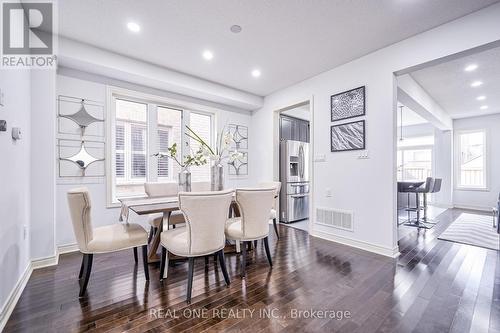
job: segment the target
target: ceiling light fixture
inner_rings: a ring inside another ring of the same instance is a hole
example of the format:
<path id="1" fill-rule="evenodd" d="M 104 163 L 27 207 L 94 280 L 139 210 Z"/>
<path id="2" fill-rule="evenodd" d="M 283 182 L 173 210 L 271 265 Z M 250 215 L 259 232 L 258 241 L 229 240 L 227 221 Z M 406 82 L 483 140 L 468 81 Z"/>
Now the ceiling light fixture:
<path id="1" fill-rule="evenodd" d="M 131 31 L 135 33 L 138 33 L 141 29 L 141 27 L 135 22 L 128 22 L 127 24 L 127 28 Z"/>
<path id="2" fill-rule="evenodd" d="M 488 107 L 487 105 L 484 105 L 480 107 L 481 110 L 485 110 L 489 108 Z"/>
<path id="3" fill-rule="evenodd" d="M 261 71 L 258 69 L 254 69 L 253 71 L 252 69 L 251 75 L 256 78 L 260 77 L 261 75 Z"/>
<path id="4" fill-rule="evenodd" d="M 485 100 L 486 98 L 486 96 L 482 95 L 480 97 L 479 95 L 476 99 L 476 100 L 481 101 Z"/>
<path id="5" fill-rule="evenodd" d="M 238 25 L 233 25 L 230 27 L 230 31 L 236 34 L 241 32 L 242 31 L 242 27 Z"/>
<path id="6" fill-rule="evenodd" d="M 469 65 L 468 65 L 463 69 L 467 72 L 471 72 L 477 69 L 478 67 L 478 65 L 476 64 L 471 64 Z"/>
<path id="7" fill-rule="evenodd" d="M 205 50 L 202 55 L 203 55 L 203 58 L 207 60 L 212 60 L 214 56 L 213 52 L 209 51 L 210 50 Z"/>
<path id="8" fill-rule="evenodd" d="M 484 83 L 481 81 L 475 81 L 471 83 L 471 87 L 478 87 L 482 85 Z"/>

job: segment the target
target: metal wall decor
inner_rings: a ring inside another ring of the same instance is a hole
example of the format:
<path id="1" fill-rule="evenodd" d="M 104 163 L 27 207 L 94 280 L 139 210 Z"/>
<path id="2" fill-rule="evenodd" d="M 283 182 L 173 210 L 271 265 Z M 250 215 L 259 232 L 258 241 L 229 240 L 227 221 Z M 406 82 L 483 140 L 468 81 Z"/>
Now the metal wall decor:
<path id="1" fill-rule="evenodd" d="M 229 175 L 237 176 L 244 175 L 248 175 L 248 152 L 243 152 L 239 151 L 240 155 L 232 161 L 228 162 L 229 168 Z"/>
<path id="2" fill-rule="evenodd" d="M 234 176 L 243 176 L 248 175 L 248 127 L 246 126 L 234 124 L 229 124 L 228 129 L 231 136 L 230 153 L 230 159 L 228 163 L 229 175 Z"/>
<path id="3" fill-rule="evenodd" d="M 240 149 L 248 149 L 248 127 L 241 125 L 230 124 L 228 127 L 231 138 L 232 136 L 231 148 L 239 150 Z"/>
<path id="4" fill-rule="evenodd" d="M 331 122 L 365 115 L 365 86 L 356 88 L 337 94 L 331 96 Z"/>
<path id="5" fill-rule="evenodd" d="M 97 122 L 103 122 L 103 119 L 99 119 L 93 116 L 88 112 L 86 108 L 85 99 L 80 99 L 80 106 L 79 110 L 75 113 L 71 114 L 63 114 L 59 113 L 59 117 L 66 118 L 71 120 L 77 124 L 80 128 L 81 132 L 81 136 L 85 135 L 85 129 L 91 124 Z"/>
<path id="6" fill-rule="evenodd" d="M 365 149 L 365 120 L 331 126 L 331 152 L 347 151 L 356 150 L 361 150 Z"/>
<path id="7" fill-rule="evenodd" d="M 59 177 L 67 177 L 104 176 L 104 166 L 103 164 L 90 168 L 88 167 L 99 161 L 104 161 L 104 108 L 102 103 L 92 101 L 82 98 L 60 95 L 58 97 L 58 130 L 59 170 Z M 96 141 L 88 140 L 89 137 L 96 137 L 103 141 Z M 101 124 L 97 126 L 90 126 L 96 123 Z M 70 121 L 64 121 L 65 118 Z"/>
<path id="8" fill-rule="evenodd" d="M 67 157 L 60 157 L 61 161 L 62 160 L 70 161 L 74 163 L 79 167 L 82 172 L 82 176 L 85 176 L 85 172 L 88 166 L 93 163 L 99 161 L 104 161 L 104 159 L 100 159 L 93 156 L 88 152 L 85 146 L 85 142 L 81 141 L 80 149 L 77 154 Z"/>

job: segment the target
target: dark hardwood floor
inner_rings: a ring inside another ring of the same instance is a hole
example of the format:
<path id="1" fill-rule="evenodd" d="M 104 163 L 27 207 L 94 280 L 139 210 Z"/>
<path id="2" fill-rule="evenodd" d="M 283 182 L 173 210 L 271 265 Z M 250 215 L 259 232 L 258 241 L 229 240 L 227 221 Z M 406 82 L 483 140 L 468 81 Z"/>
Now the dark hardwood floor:
<path id="1" fill-rule="evenodd" d="M 132 251 L 95 256 L 87 297 L 78 300 L 78 275 L 82 255 L 75 253 L 61 256 L 59 266 L 35 270 L 6 327 L 4 332 L 77 332 L 81 331 L 104 332 L 157 332 L 204 331 L 257 332 L 261 331 L 308 332 L 500 332 L 500 254 L 495 251 L 438 240 L 437 236 L 460 214 L 460 210 L 447 210 L 439 216 L 440 223 L 432 229 L 410 233 L 400 241 L 401 256 L 395 260 L 357 249 L 309 237 L 305 231 L 280 226 L 281 240 L 269 239 L 274 268 L 268 266 L 263 245 L 259 243 L 255 252 L 248 253 L 247 279 L 241 280 L 238 271 L 240 256 L 227 254 L 226 259 L 232 283 L 226 288 L 220 268 L 214 271 L 213 257 L 207 269 L 202 258 L 196 261 L 192 303 L 189 307 L 185 302 L 187 263 L 179 263 L 169 269 L 169 277 L 162 285 L 158 280 L 158 266 L 150 265 L 151 281 L 146 285 L 142 265 L 135 265 Z M 328 317 L 335 314 L 337 318 L 303 318 L 314 310 L 339 311 L 323 313 Z M 290 318 L 298 310 L 305 311 L 300 318 Z"/>

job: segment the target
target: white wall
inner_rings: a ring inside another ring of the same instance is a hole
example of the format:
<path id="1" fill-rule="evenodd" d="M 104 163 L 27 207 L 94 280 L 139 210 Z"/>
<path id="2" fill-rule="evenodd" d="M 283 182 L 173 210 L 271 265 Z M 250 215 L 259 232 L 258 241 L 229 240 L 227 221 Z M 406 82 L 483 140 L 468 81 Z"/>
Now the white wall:
<path id="1" fill-rule="evenodd" d="M 455 146 L 458 132 L 462 130 L 486 129 L 487 133 L 487 163 L 488 180 L 489 191 L 459 190 L 454 189 L 454 205 L 456 206 L 488 210 L 495 206 L 500 192 L 500 156 L 499 152 L 500 136 L 500 113 L 495 115 L 483 116 L 470 118 L 458 119 L 454 119 Z"/>
<path id="2" fill-rule="evenodd" d="M 39 259 L 52 257 L 56 254 L 54 230 L 55 226 L 55 207 L 56 203 L 55 196 L 55 142 L 56 120 L 55 70 L 41 69 L 31 70 L 31 157 L 30 161 L 31 169 L 31 259 Z"/>
<path id="3" fill-rule="evenodd" d="M 8 132 L 0 132 L 0 282 L 0 323 L 2 322 L 3 310 L 7 300 L 14 287 L 28 266 L 30 259 L 30 242 L 29 237 L 30 215 L 30 164 L 31 142 L 30 119 L 30 93 L 31 87 L 30 70 L 0 70 L 0 87 L 4 95 L 5 105 L 0 107 L 0 119 L 7 120 Z M 18 141 L 11 140 L 11 127 L 21 127 L 24 137 Z M 24 226 L 29 229 L 25 239 L 24 235 Z"/>
<path id="4" fill-rule="evenodd" d="M 276 174 L 274 152 L 277 148 L 277 139 L 274 135 L 274 111 L 314 97 L 313 128 L 313 147 L 315 155 L 326 154 L 326 162 L 317 162 L 314 166 L 313 206 L 336 208 L 354 211 L 354 233 L 313 224 L 312 234 L 371 250 L 386 255 L 394 255 L 397 251 L 396 220 L 396 174 L 395 170 L 396 132 L 396 86 L 393 73 L 430 61 L 499 40 L 500 36 L 500 3 L 380 50 L 334 69 L 267 96 L 263 107 L 255 112 L 252 118 L 252 129 L 258 132 L 258 140 L 251 141 L 251 171 L 257 178 L 270 179 Z M 366 85 L 367 100 L 366 137 L 370 159 L 358 159 L 359 152 L 330 153 L 330 95 L 361 85 Z M 327 188 L 332 189 L 332 197 L 325 197 Z"/>
<path id="5" fill-rule="evenodd" d="M 75 240 L 72 227 L 67 204 L 66 194 L 69 189 L 83 185 L 89 188 L 92 199 L 92 214 L 94 226 L 100 226 L 117 223 L 119 215 L 119 208 L 106 208 L 106 177 L 86 177 L 84 178 L 72 178 L 68 179 L 58 178 L 56 205 L 57 209 L 56 224 L 56 242 L 58 246 L 74 244 Z M 178 95 L 174 96 L 170 93 L 104 77 L 67 69 L 62 69 L 57 77 L 57 95 L 63 95 L 87 99 L 99 102 L 106 106 L 106 85 L 111 85 L 163 97 L 176 98 L 181 100 L 182 96 Z M 250 112 L 212 103 L 196 100 L 196 102 L 212 107 L 216 107 L 219 111 L 216 117 L 219 130 L 226 124 L 233 123 L 250 126 Z M 233 178 L 226 174 L 226 187 L 247 186 L 250 182 L 250 177 L 243 177 Z M 147 227 L 145 218 L 130 213 L 130 221 L 140 223 Z M 193 98 L 184 98 L 189 102 L 193 102 Z M 249 141 L 254 139 L 251 135 Z"/>

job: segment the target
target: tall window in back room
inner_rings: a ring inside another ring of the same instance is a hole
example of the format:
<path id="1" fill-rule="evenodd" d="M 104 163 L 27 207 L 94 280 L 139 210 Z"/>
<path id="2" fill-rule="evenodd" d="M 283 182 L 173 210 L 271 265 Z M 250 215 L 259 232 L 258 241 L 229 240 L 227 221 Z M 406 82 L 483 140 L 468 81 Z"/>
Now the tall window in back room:
<path id="1" fill-rule="evenodd" d="M 486 132 L 483 130 L 475 130 L 473 131 L 458 132 L 456 143 L 457 149 L 455 156 L 456 156 L 456 172 L 455 170 L 457 188 L 464 189 L 487 189 L 487 176 L 486 163 L 487 159 L 486 148 Z"/>
<path id="2" fill-rule="evenodd" d="M 434 136 L 423 136 L 421 137 L 412 137 L 406 138 L 398 143 L 397 160 L 398 169 L 397 171 L 398 181 L 405 181 L 424 180 L 428 177 L 432 177 L 433 161 Z"/>
<path id="3" fill-rule="evenodd" d="M 206 112 L 194 111 L 172 106 L 158 98 L 128 92 L 128 94 L 112 94 L 112 110 L 110 114 L 112 126 L 108 134 L 112 158 L 109 164 L 108 178 L 108 204 L 116 203 L 118 198 L 123 198 L 137 196 L 144 196 L 144 182 L 177 182 L 177 176 L 180 170 L 179 165 L 169 158 L 153 156 L 157 153 L 169 155 L 168 148 L 176 142 L 178 154 L 177 159 L 182 160 L 184 156 L 197 149 L 197 143 L 187 139 L 185 125 L 188 125 L 208 143 L 212 146 L 214 133 L 214 114 Z M 197 167 L 191 167 L 192 182 L 210 182 L 210 169 L 209 165 Z"/>

